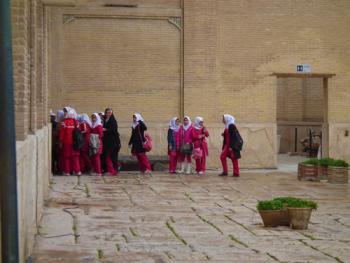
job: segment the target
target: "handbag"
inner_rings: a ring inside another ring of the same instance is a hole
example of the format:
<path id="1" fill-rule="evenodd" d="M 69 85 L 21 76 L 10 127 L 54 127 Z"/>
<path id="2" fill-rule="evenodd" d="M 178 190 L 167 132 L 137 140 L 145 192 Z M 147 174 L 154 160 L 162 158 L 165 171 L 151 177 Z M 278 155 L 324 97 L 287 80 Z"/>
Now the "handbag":
<path id="1" fill-rule="evenodd" d="M 203 155 L 203 151 L 202 149 L 198 147 L 199 148 L 194 148 L 192 152 L 193 158 L 197 160 L 197 159 L 201 159 Z"/>
<path id="2" fill-rule="evenodd" d="M 180 148 L 180 152 L 183 154 L 187 155 L 191 155 L 193 151 L 193 144 L 191 143 L 184 143 L 184 130 L 182 130 L 182 144 Z"/>
<path id="3" fill-rule="evenodd" d="M 153 142 L 152 138 L 151 137 L 148 133 L 145 132 L 144 135 L 145 141 L 142 140 L 141 132 L 140 131 L 140 127 L 138 127 L 139 134 L 140 138 L 143 148 L 145 151 L 146 152 L 150 152 L 152 150 Z"/>
<path id="4" fill-rule="evenodd" d="M 85 143 L 85 141 L 82 133 L 81 132 L 79 127 L 76 121 L 73 123 L 75 124 L 74 129 L 72 134 L 73 138 L 73 148 L 76 152 L 77 151 L 81 150 Z"/>
<path id="5" fill-rule="evenodd" d="M 202 158 L 203 154 L 204 154 L 202 149 L 201 146 L 202 148 L 203 139 L 201 139 L 200 142 L 200 147 L 196 148 L 194 148 L 192 153 L 193 157 L 193 158 L 197 160 Z M 202 134 L 204 134 L 204 128 L 202 131 Z"/>
<path id="6" fill-rule="evenodd" d="M 89 156 L 91 157 L 96 155 L 99 151 L 100 146 L 100 142 L 99 135 L 97 134 L 92 134 L 90 135 L 89 144 Z"/>
<path id="7" fill-rule="evenodd" d="M 191 155 L 193 151 L 193 144 L 189 143 L 184 143 L 186 144 L 182 144 L 180 150 L 181 153 L 187 155 Z"/>

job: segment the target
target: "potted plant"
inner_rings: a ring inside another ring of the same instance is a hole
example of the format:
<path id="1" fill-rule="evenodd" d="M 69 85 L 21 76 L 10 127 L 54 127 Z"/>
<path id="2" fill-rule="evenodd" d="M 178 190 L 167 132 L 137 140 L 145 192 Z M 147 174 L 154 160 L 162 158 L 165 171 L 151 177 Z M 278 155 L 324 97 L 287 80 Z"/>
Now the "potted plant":
<path id="1" fill-rule="evenodd" d="M 315 158 L 311 158 L 313 159 L 309 159 L 301 163 L 299 163 L 298 168 L 298 180 L 318 181 L 318 170 L 319 160 Z"/>
<path id="2" fill-rule="evenodd" d="M 257 209 L 261 217 L 265 227 L 287 226 L 289 226 L 289 221 L 287 211 L 283 206 L 282 202 L 278 200 L 262 200 L 264 201 L 259 201 L 257 205 Z"/>
<path id="3" fill-rule="evenodd" d="M 328 182 L 331 183 L 337 183 L 344 184 L 348 183 L 348 169 L 349 165 L 346 161 L 342 160 L 334 160 L 329 163 L 327 171 L 328 178 Z"/>
<path id="4" fill-rule="evenodd" d="M 287 207 L 288 215 L 290 222 L 290 227 L 294 229 L 306 229 L 308 228 L 308 224 L 311 216 L 312 210 L 317 209 L 317 205 L 318 204 L 313 201 L 290 197 L 287 197 L 280 201 Z"/>
<path id="5" fill-rule="evenodd" d="M 327 182 L 328 180 L 328 166 L 335 160 L 331 158 L 326 157 L 328 158 L 323 158 L 319 160 L 318 173 L 318 178 L 319 178 L 321 182 Z"/>

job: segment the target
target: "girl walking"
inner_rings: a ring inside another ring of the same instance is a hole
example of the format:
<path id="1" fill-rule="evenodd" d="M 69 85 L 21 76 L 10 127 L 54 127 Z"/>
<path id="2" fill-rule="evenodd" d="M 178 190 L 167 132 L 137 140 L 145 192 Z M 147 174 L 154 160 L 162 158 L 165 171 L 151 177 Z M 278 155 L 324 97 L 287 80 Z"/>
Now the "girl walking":
<path id="1" fill-rule="evenodd" d="M 176 173 L 177 161 L 180 155 L 180 152 L 179 152 L 181 144 L 181 130 L 179 124 L 179 120 L 177 117 L 173 117 L 175 118 L 172 118 L 169 124 L 168 134 L 167 136 L 168 146 L 169 166 L 169 173 Z"/>
<path id="2" fill-rule="evenodd" d="M 89 117 L 86 113 L 82 113 L 84 114 L 81 114 L 79 120 L 80 125 L 79 123 L 80 130 L 84 137 L 84 144 L 80 150 L 80 164 L 81 170 L 83 173 L 87 173 L 90 171 L 91 167 L 91 163 L 89 155 L 89 147 L 91 128 L 91 121 Z"/>
<path id="3" fill-rule="evenodd" d="M 81 175 L 80 165 L 79 160 L 80 151 L 73 148 L 73 132 L 75 128 L 79 128 L 79 125 L 76 119 L 77 115 L 76 111 L 73 108 L 67 107 L 63 109 L 65 118 L 60 128 L 59 137 L 59 145 L 61 150 L 61 154 L 63 162 L 63 170 L 64 174 L 68 176 L 73 172 L 77 175 Z"/>
<path id="4" fill-rule="evenodd" d="M 103 127 L 103 154 L 106 165 L 107 172 L 111 175 L 116 175 L 118 172 L 118 154 L 121 147 L 120 136 L 118 130 L 118 125 L 112 110 L 110 107 L 105 110 L 105 119 Z"/>
<path id="5" fill-rule="evenodd" d="M 93 113 L 91 116 L 92 125 L 91 126 L 91 133 L 90 137 L 92 137 L 90 140 L 90 153 L 92 166 L 94 173 L 98 175 L 98 176 L 102 176 L 101 164 L 101 160 L 100 157 L 102 153 L 103 145 L 102 147 L 103 129 L 101 119 L 98 113 Z"/>
<path id="6" fill-rule="evenodd" d="M 191 165 L 192 159 L 191 157 L 193 148 L 192 135 L 192 130 L 193 128 L 191 120 L 189 116 L 185 116 L 183 124 L 180 129 L 182 130 L 180 131 L 181 137 L 181 143 L 180 156 L 181 168 L 180 173 L 184 173 L 186 170 L 186 174 L 190 174 L 191 172 Z"/>
<path id="7" fill-rule="evenodd" d="M 194 146 L 193 152 L 193 156 L 196 160 L 196 170 L 197 174 L 201 175 L 205 173 L 206 169 L 206 156 L 208 156 L 208 146 L 206 141 L 206 137 L 210 136 L 207 130 L 204 126 L 204 121 L 202 117 L 196 117 L 195 120 L 194 128 L 192 130 L 193 148 Z"/>
<path id="8" fill-rule="evenodd" d="M 243 142 L 241 138 L 235 125 L 235 119 L 232 115 L 226 114 L 223 117 L 223 122 L 225 125 L 225 129 L 223 134 L 222 134 L 224 138 L 222 152 L 220 156 L 221 161 L 223 169 L 223 172 L 219 176 L 228 176 L 227 158 L 231 159 L 233 166 L 233 176 L 238 178 L 240 173 L 239 169 L 238 160 L 241 157 L 240 152 L 241 151 Z"/>
<path id="9" fill-rule="evenodd" d="M 131 149 L 132 154 L 137 157 L 139 164 L 140 172 L 142 173 L 146 173 L 150 174 L 151 172 L 151 166 L 147 156 L 146 157 L 146 152 L 144 148 L 144 142 L 146 141 L 145 136 L 145 132 L 147 128 L 142 117 L 140 113 L 136 113 L 133 115 L 132 130 L 132 131 L 130 139 L 128 144 Z"/>

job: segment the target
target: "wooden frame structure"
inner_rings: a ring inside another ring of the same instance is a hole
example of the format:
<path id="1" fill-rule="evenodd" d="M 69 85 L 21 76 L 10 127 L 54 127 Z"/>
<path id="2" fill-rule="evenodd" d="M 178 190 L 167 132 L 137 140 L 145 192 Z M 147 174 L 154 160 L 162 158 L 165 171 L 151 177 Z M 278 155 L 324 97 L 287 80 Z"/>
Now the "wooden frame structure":
<path id="1" fill-rule="evenodd" d="M 278 78 L 322 78 L 323 80 L 323 114 L 322 135 L 322 157 L 328 157 L 329 155 L 329 133 L 328 112 L 328 79 L 333 77 L 337 75 L 336 74 L 330 73 L 281 73 L 275 72 L 270 75 L 270 76 L 274 76 Z"/>

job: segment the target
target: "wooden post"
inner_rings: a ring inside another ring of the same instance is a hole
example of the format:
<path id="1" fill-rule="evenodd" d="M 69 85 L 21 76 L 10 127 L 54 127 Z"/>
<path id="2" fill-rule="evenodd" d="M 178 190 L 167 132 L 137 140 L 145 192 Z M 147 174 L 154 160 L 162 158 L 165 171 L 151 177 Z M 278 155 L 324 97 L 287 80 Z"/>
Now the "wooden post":
<path id="1" fill-rule="evenodd" d="M 325 77 L 323 79 L 323 116 L 322 135 L 322 157 L 329 157 L 329 133 L 328 114 L 328 79 L 329 78 Z"/>

